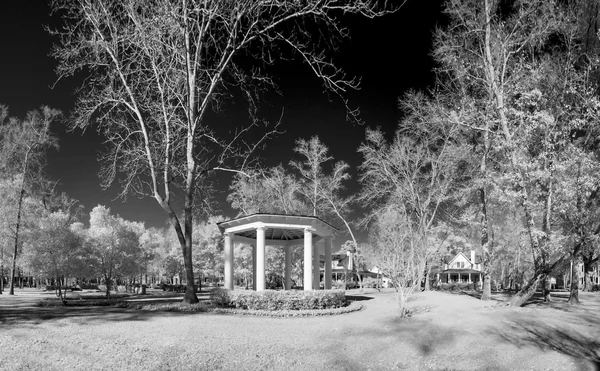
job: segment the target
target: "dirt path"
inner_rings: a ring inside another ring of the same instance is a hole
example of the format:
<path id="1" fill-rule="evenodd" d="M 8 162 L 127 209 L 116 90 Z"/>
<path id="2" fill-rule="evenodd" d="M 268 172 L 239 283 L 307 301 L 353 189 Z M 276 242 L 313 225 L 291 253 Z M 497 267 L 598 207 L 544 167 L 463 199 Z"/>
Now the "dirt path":
<path id="1" fill-rule="evenodd" d="M 0 369 L 22 370 L 109 369 L 150 370 L 186 369 L 195 370 L 503 370 L 592 370 L 594 366 L 589 360 L 596 358 L 593 340 L 598 338 L 598 312 L 587 309 L 598 303 L 598 296 L 583 295 L 582 300 L 591 304 L 571 312 L 558 308 L 496 309 L 467 295 L 454 295 L 436 292 L 420 294 L 410 305 L 431 309 L 408 320 L 397 319 L 393 292 L 357 292 L 365 307 L 363 311 L 332 317 L 294 318 L 287 319 L 217 315 L 199 313 L 163 313 L 107 308 L 79 308 L 74 311 L 38 312 L 24 305 L 21 317 L 12 310 L 7 314 L 4 296 L 0 297 L 0 349 L 20 349 L 16 352 L 0 351 Z"/>

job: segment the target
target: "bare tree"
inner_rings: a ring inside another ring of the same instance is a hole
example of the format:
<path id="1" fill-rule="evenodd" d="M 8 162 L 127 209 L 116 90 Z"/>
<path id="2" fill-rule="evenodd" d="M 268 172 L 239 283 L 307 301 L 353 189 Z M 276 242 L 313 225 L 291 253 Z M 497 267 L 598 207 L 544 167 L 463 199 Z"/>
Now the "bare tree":
<path id="1" fill-rule="evenodd" d="M 346 90 L 358 88 L 358 81 L 348 76 L 327 56 L 348 33 L 340 21 L 340 15 L 351 13 L 373 18 L 393 11 L 379 6 L 377 1 L 365 0 L 286 1 L 156 0 L 97 1 L 89 0 L 66 1 L 54 0 L 52 9 L 66 20 L 62 27 L 52 32 L 60 39 L 52 54 L 60 61 L 56 72 L 61 79 L 81 71 L 89 73 L 79 97 L 72 126 L 86 128 L 97 121 L 111 148 L 104 158 L 103 179 L 106 187 L 122 173 L 122 194 L 135 193 L 154 198 L 165 211 L 177 233 L 184 259 L 187 281 L 186 302 L 196 302 L 192 262 L 192 209 L 206 200 L 199 191 L 207 176 L 216 170 L 241 170 L 247 165 L 248 154 L 261 145 L 271 132 L 259 137 L 258 142 L 250 143 L 243 139 L 254 128 L 265 132 L 257 113 L 260 92 L 276 85 L 267 71 L 286 51 L 301 58 L 322 81 L 326 89 L 341 96 Z M 219 131 L 207 121 L 210 108 L 220 109 L 225 101 L 234 95 L 244 96 L 252 124 Z M 184 200 L 182 225 L 173 204 L 174 188 L 180 190 Z M 228 160 L 241 159 L 235 168 Z M 349 109 L 349 116 L 355 116 L 358 111 Z M 316 35 L 308 30 L 318 30 Z"/>
<path id="2" fill-rule="evenodd" d="M 243 174 L 237 173 L 230 187 L 230 193 L 227 198 L 232 208 L 238 210 L 243 215 L 248 215 L 259 212 L 268 213 L 279 213 L 305 215 L 308 213 L 309 207 L 302 198 L 301 189 L 301 184 L 293 174 L 287 173 L 282 164 L 275 167 L 264 169 L 254 169 Z"/>
<path id="3" fill-rule="evenodd" d="M 46 107 L 42 107 L 38 110 L 28 112 L 25 119 L 9 118 L 8 113 L 8 108 L 0 105 L 0 174 L 9 179 L 16 180 L 18 185 L 18 194 L 15 211 L 14 220 L 10 228 L 14 244 L 9 294 L 14 296 L 14 285 L 16 264 L 19 247 L 22 242 L 20 238 L 20 232 L 22 220 L 23 202 L 27 193 L 32 191 L 42 178 L 41 170 L 45 162 L 46 150 L 50 148 L 58 148 L 57 138 L 50 133 L 50 124 L 60 116 L 60 111 Z"/>
<path id="4" fill-rule="evenodd" d="M 303 185 L 300 191 L 311 206 L 313 216 L 317 216 L 323 213 L 323 204 L 321 201 L 322 197 L 321 193 L 322 185 L 325 176 L 323 172 L 323 164 L 334 158 L 327 154 L 328 149 L 320 140 L 316 135 L 307 141 L 303 139 L 297 140 L 294 150 L 303 157 L 303 161 L 291 161 L 290 165 L 300 173 L 300 183 Z"/>
<path id="5" fill-rule="evenodd" d="M 397 291 L 401 314 L 406 315 L 406 300 L 421 284 L 427 264 L 435 254 L 438 244 L 433 244 L 434 232 L 441 219 L 441 212 L 456 194 L 456 187 L 460 184 L 461 166 L 467 150 L 453 141 L 460 126 L 435 125 L 434 121 L 438 119 L 436 106 L 421 94 L 408 94 L 401 104 L 408 116 L 401 122 L 392 142 L 388 142 L 380 130 L 367 130 L 366 139 L 359 149 L 363 156 L 360 180 L 363 188 L 360 199 L 369 210 L 365 222 L 372 225 L 371 242 L 373 259 L 385 275 L 391 278 Z"/>

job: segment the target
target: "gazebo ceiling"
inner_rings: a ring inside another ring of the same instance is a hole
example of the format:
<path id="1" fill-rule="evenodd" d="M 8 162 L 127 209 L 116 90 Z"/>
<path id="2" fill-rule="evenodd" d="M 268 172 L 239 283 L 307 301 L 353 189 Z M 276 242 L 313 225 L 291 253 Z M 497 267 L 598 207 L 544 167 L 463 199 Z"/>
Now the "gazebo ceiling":
<path id="1" fill-rule="evenodd" d="M 252 239 L 256 239 L 257 235 L 256 228 L 261 227 L 265 229 L 265 239 L 270 240 L 277 240 L 284 241 L 299 240 L 304 238 L 304 229 L 311 228 L 313 236 L 319 236 L 324 237 L 333 235 L 338 229 L 330 224 L 314 216 L 307 216 L 276 214 L 254 214 L 218 223 L 217 224 L 222 233 L 232 233 L 238 236 L 244 237 Z"/>
<path id="2" fill-rule="evenodd" d="M 304 239 L 304 233 L 302 229 L 294 229 L 272 228 L 265 228 L 265 239 L 270 240 L 280 240 L 287 241 L 291 240 Z M 256 239 L 257 237 L 256 229 L 247 230 L 236 233 L 236 235 L 253 239 Z"/>

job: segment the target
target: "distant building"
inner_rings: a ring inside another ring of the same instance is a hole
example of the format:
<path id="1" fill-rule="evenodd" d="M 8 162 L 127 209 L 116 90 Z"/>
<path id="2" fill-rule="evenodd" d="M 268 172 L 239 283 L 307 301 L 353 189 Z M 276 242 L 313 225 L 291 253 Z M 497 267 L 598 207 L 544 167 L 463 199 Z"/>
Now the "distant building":
<path id="1" fill-rule="evenodd" d="M 447 262 L 444 263 L 443 270 L 437 274 L 437 283 L 474 283 L 481 285 L 483 274 L 482 270 L 481 257 L 477 255 L 474 250 L 470 250 L 470 256 L 465 255 L 462 251 L 460 248 L 455 255 L 447 258 Z"/>

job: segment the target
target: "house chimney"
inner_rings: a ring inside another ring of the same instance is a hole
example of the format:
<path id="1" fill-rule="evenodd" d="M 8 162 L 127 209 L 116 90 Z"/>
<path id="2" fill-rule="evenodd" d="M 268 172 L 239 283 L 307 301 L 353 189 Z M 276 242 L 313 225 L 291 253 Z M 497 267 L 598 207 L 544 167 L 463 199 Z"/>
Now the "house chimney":
<path id="1" fill-rule="evenodd" d="M 471 250 L 471 259 L 472 267 L 474 270 L 475 266 L 475 251 L 473 250 Z"/>

